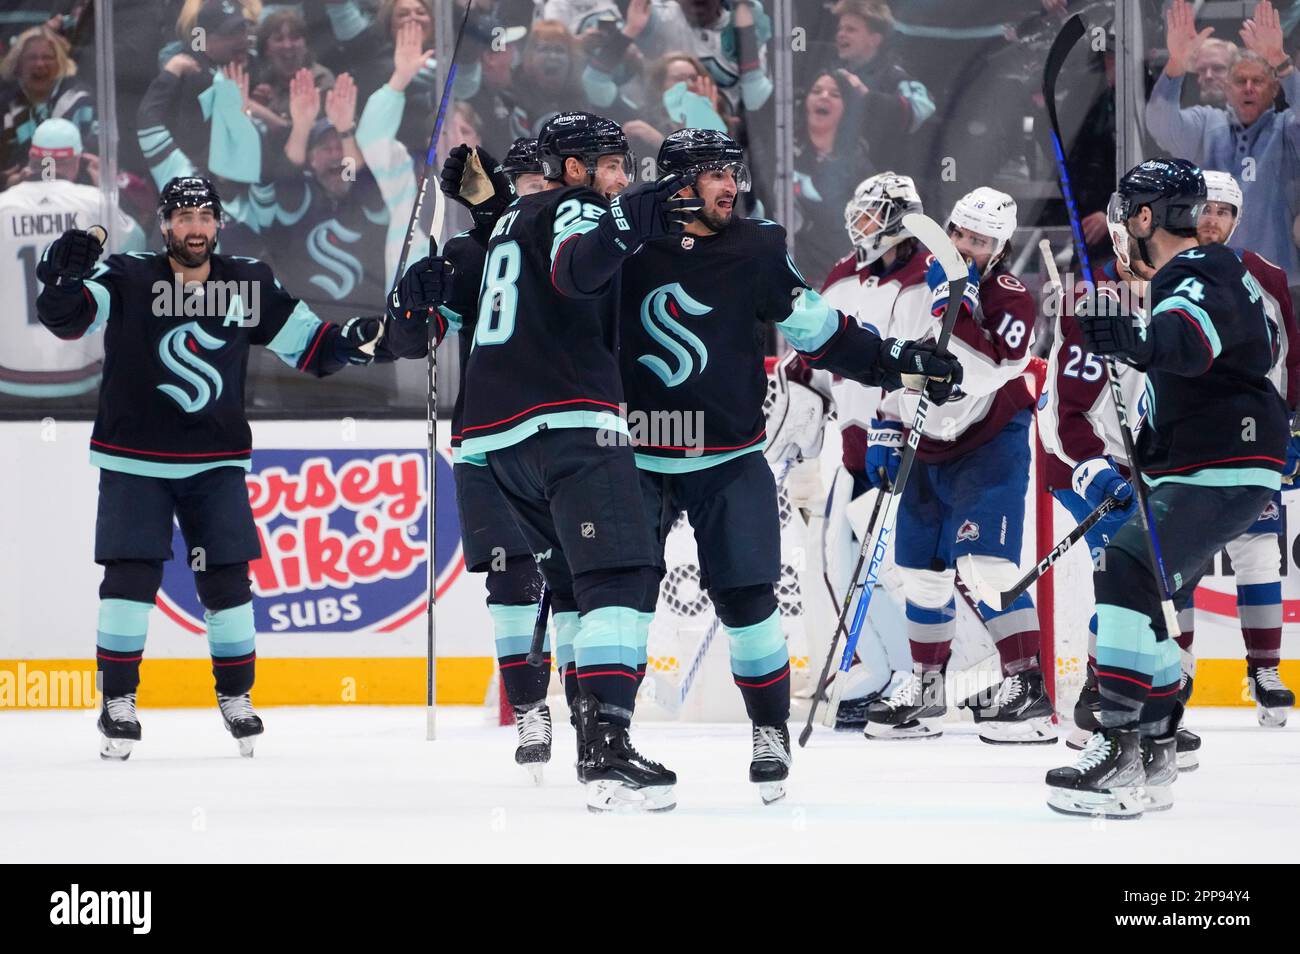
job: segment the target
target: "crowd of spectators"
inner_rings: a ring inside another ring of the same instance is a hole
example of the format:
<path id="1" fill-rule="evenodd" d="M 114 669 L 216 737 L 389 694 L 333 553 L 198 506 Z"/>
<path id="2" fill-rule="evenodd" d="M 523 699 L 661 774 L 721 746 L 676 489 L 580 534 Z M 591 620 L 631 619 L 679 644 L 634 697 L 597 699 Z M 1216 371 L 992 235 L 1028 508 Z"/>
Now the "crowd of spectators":
<path id="1" fill-rule="evenodd" d="M 112 4 L 120 202 L 150 236 L 155 191 L 173 175 L 195 172 L 214 178 L 228 204 L 222 251 L 267 258 L 296 295 L 333 320 L 374 311 L 392 275 L 442 93 L 438 54 L 449 55 L 469 4 L 440 150 L 465 141 L 501 157 L 516 137 L 533 135 L 559 109 L 590 109 L 623 123 L 643 176 L 665 135 L 688 124 L 726 130 L 745 145 L 755 182 L 747 213 L 773 217 L 780 172 L 793 179 L 795 260 L 814 284 L 849 250 L 843 224 L 844 206 L 861 179 L 886 169 L 910 174 L 935 217 L 975 185 L 992 185 L 1016 195 L 1027 226 L 1042 212 L 1062 218 L 1036 97 L 1044 51 L 1063 18 L 1081 10 L 1093 22 L 1106 22 L 1105 0 L 779 0 L 682 0 L 142 0 Z M 1238 174 L 1251 209 L 1232 241 L 1278 261 L 1300 287 L 1297 123 L 1289 105 L 1300 95 L 1294 68 L 1279 68 L 1300 3 L 1261 4 L 1239 36 L 1194 26 L 1184 0 L 1139 0 L 1153 52 L 1167 30 L 1167 49 L 1148 57 L 1150 96 L 1145 115 L 1151 146 Z M 101 142 L 95 85 L 94 5 L 86 0 L 27 0 L 14 8 L 0 0 L 0 190 L 32 175 L 27 153 L 36 126 L 53 117 L 76 125 L 84 152 L 79 182 L 95 183 Z M 1074 77 L 1063 99 L 1075 147 L 1069 157 L 1090 244 L 1105 253 L 1104 206 L 1115 175 L 1115 57 L 1112 45 L 1089 55 L 1086 77 Z M 422 380 L 400 396 L 396 378 L 367 376 L 365 400 L 384 407 L 419 404 Z M 271 408 L 294 395 L 260 381 L 280 372 L 255 368 L 253 402 Z M 779 92 L 791 94 L 794 114 L 788 131 L 777 122 Z M 779 135 L 792 138 L 792 169 L 779 169 Z M 791 75 L 777 75 L 780 44 L 789 44 Z M 789 10 L 793 36 L 776 35 L 780 10 Z"/>

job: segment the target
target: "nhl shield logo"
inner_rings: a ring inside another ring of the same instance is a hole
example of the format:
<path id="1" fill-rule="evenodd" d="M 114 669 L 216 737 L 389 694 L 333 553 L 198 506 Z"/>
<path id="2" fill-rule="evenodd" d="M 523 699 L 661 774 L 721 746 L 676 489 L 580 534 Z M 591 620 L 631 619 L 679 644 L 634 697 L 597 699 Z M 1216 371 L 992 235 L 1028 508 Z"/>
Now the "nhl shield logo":
<path id="1" fill-rule="evenodd" d="M 681 247 L 686 250 L 694 249 L 695 241 L 694 236 L 683 236 L 681 243 Z"/>
<path id="2" fill-rule="evenodd" d="M 584 539 L 591 539 L 595 537 L 595 530 L 594 523 L 590 522 L 583 522 L 580 527 L 581 535 Z"/>
<path id="3" fill-rule="evenodd" d="M 960 527 L 956 536 L 957 542 L 978 540 L 980 534 L 978 524 L 967 519 Z"/>

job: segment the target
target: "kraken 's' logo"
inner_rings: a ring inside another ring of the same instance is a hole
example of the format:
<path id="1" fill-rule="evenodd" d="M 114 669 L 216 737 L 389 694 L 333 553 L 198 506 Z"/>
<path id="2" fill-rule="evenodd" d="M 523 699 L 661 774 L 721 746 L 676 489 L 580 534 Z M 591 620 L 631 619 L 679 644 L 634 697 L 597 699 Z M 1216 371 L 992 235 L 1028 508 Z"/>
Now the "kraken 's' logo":
<path id="1" fill-rule="evenodd" d="M 647 295 L 642 304 L 640 316 L 642 325 L 651 338 L 664 347 L 676 361 L 676 368 L 670 368 L 667 362 L 655 355 L 643 355 L 638 358 L 638 363 L 645 365 L 669 387 L 674 387 L 685 381 L 695 370 L 692 354 L 680 341 L 689 346 L 698 358 L 701 371 L 707 366 L 708 352 L 702 340 L 681 323 L 682 311 L 695 317 L 710 313 L 712 309 L 692 298 L 678 282 L 658 287 Z"/>
<path id="2" fill-rule="evenodd" d="M 214 398 L 219 398 L 223 389 L 223 381 L 219 371 L 192 352 L 187 345 L 191 339 L 207 350 L 218 350 L 225 342 L 203 330 L 196 322 L 188 322 L 165 332 L 159 343 L 159 355 L 164 365 L 193 389 L 193 393 L 171 383 L 157 385 L 158 389 L 171 398 L 187 413 L 193 413 L 202 409 Z"/>
<path id="3" fill-rule="evenodd" d="M 308 281 L 332 299 L 339 300 L 347 298 L 362 281 L 363 269 L 361 260 L 341 246 L 355 244 L 363 237 L 362 233 L 348 228 L 332 218 L 318 225 L 309 232 L 307 239 L 308 254 L 322 271 L 309 277 Z"/>

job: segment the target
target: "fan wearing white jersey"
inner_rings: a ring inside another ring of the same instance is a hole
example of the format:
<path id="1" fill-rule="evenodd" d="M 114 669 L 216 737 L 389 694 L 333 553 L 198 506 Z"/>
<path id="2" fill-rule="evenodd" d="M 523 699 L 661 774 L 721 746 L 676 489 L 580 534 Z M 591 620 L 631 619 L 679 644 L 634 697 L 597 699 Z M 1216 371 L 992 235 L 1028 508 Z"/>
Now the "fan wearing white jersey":
<path id="1" fill-rule="evenodd" d="M 912 473 L 899 506 L 894 557 L 903 583 L 913 671 L 887 697 L 868 706 L 867 738 L 917 738 L 938 736 L 946 709 L 943 692 L 944 674 L 956 628 L 955 573 L 959 565 L 967 579 L 979 577 L 1001 590 L 1010 588 L 1018 579 L 1030 465 L 1029 426 L 1035 397 L 1024 379 L 1037 307 L 1026 287 L 1004 266 L 1016 224 L 1016 204 L 1010 196 L 983 186 L 958 200 L 948 220 L 948 233 L 972 269 L 949 345 L 967 370 L 959 395 L 927 416 Z M 999 651 L 1003 679 L 996 688 L 960 703 L 973 711 L 982 740 L 997 743 L 1050 743 L 1056 741 L 1039 661 L 1040 634 L 1036 608 L 1027 592 L 1001 612 L 981 602 L 979 612 Z M 886 396 L 872 425 L 867 456 L 867 479 L 893 481 L 900 462 L 905 423 L 913 420 L 920 395 L 901 390 Z M 937 336 L 948 298 L 948 284 L 937 262 L 925 273 L 932 299 L 926 312 L 896 311 L 890 333 L 920 338 Z"/>
<path id="2" fill-rule="evenodd" d="M 0 285 L 9 295 L 3 334 L 5 349 L 0 364 L 0 394 L 39 399 L 69 397 L 95 390 L 102 370 L 103 346 L 101 335 L 71 345 L 50 335 L 37 319 L 35 303 L 41 288 L 35 270 L 48 245 L 69 229 L 84 230 L 97 223 L 121 240 L 121 251 L 141 251 L 146 247 L 143 233 L 133 220 L 107 202 L 97 187 L 75 183 L 82 164 L 82 140 L 77 127 L 66 119 L 54 118 L 43 121 L 34 132 L 29 153 L 28 179 L 0 193 Z"/>

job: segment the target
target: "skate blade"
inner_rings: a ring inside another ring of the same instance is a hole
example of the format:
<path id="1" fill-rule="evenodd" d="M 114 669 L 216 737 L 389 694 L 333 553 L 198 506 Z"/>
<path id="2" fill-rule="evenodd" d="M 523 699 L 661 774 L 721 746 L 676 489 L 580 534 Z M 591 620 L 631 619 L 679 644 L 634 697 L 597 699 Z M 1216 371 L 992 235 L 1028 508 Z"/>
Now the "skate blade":
<path id="1" fill-rule="evenodd" d="M 1066 746 L 1071 749 L 1078 751 L 1083 749 L 1093 734 L 1091 731 L 1076 727 L 1069 732 L 1066 741 Z"/>
<path id="2" fill-rule="evenodd" d="M 588 810 L 595 814 L 637 814 L 645 812 L 668 812 L 677 806 L 673 786 L 651 786 L 639 789 L 631 787 L 620 781 L 601 780 L 586 783 Z"/>
<path id="3" fill-rule="evenodd" d="M 943 733 L 942 723 L 943 716 L 921 719 L 915 719 L 897 726 L 874 723 L 868 723 L 863 734 L 867 739 L 882 741 L 907 740 L 939 738 Z"/>
<path id="4" fill-rule="evenodd" d="M 106 737 L 101 737 L 100 754 L 101 759 L 105 760 L 126 761 L 130 757 L 135 741 L 130 739 L 113 739 Z"/>
<path id="5" fill-rule="evenodd" d="M 1270 708 L 1259 706 L 1257 710 L 1257 717 L 1260 727 L 1273 728 L 1285 727 L 1290 711 L 1290 707 L 1280 707 Z"/>
<path id="6" fill-rule="evenodd" d="M 1199 760 L 1196 751 L 1176 753 L 1176 765 L 1179 772 L 1188 772 L 1195 771 L 1199 766 Z"/>
<path id="7" fill-rule="evenodd" d="M 1144 810 L 1148 812 L 1169 810 L 1173 806 L 1172 783 L 1161 785 L 1146 785 L 1143 789 L 1142 801 Z"/>
<path id="8" fill-rule="evenodd" d="M 998 722 L 982 722 L 978 724 L 979 739 L 990 744 L 1056 744 L 1057 738 L 1049 716 L 1044 716 L 1012 723 Z"/>
<path id="9" fill-rule="evenodd" d="M 237 739 L 238 747 L 240 756 L 244 758 L 254 758 L 255 742 L 258 736 L 250 736 Z"/>
<path id="10" fill-rule="evenodd" d="M 1052 810 L 1065 815 L 1116 820 L 1126 820 L 1142 817 L 1144 804 L 1142 795 L 1143 787 L 1121 788 L 1106 792 L 1087 792 L 1056 788 L 1050 788 L 1047 803 Z"/>
<path id="11" fill-rule="evenodd" d="M 764 805 L 770 805 L 785 798 L 787 791 L 784 779 L 779 781 L 765 782 L 757 783 L 760 797 Z"/>
<path id="12" fill-rule="evenodd" d="M 531 763 L 523 763 L 523 767 L 527 772 L 535 786 L 542 786 L 544 782 L 544 762 L 533 762 Z"/>

